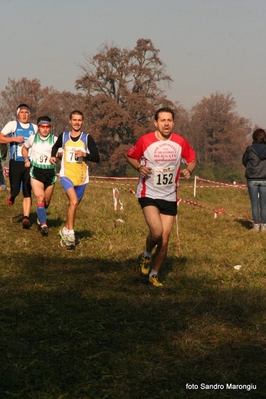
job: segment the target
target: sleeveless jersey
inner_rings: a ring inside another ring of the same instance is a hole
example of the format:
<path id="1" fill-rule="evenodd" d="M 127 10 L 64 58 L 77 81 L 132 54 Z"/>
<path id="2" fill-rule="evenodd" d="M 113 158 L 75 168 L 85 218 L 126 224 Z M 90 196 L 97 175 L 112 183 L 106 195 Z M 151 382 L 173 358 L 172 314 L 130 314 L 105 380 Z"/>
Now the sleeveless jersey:
<path id="1" fill-rule="evenodd" d="M 75 155 L 75 151 L 80 150 L 89 154 L 89 150 L 87 144 L 87 133 L 82 132 L 77 142 L 71 139 L 70 132 L 64 132 L 62 138 L 63 148 L 63 153 L 60 172 L 60 177 L 66 177 L 70 179 L 75 186 L 79 186 L 88 183 L 89 179 L 88 165 L 86 161 L 81 157 L 77 158 Z"/>
<path id="2" fill-rule="evenodd" d="M 24 144 L 24 143 L 30 136 L 35 135 L 34 126 L 30 122 L 28 128 L 23 128 L 20 124 L 18 120 L 17 122 L 17 126 L 15 132 L 11 135 L 16 136 L 23 136 L 24 138 L 24 142 L 20 143 L 16 143 L 14 142 L 10 143 L 10 159 L 11 159 L 24 162 L 24 158 L 22 156 L 22 148 Z"/>
<path id="3" fill-rule="evenodd" d="M 191 162 L 195 160 L 196 156 L 194 151 L 190 145 L 182 136 L 172 133 L 168 140 L 159 140 L 156 136 L 155 132 L 151 132 L 140 137 L 136 143 L 127 153 L 128 156 L 139 160 L 142 165 L 151 168 L 151 174 L 144 178 L 140 177 L 136 193 L 136 198 L 148 197 L 154 199 L 162 199 L 168 201 L 177 201 L 177 190 L 180 173 L 180 166 L 181 162 Z"/>
<path id="4" fill-rule="evenodd" d="M 27 148 L 31 148 L 31 165 L 38 168 L 45 169 L 55 169 L 55 165 L 53 165 L 49 162 L 51 155 L 51 149 L 54 144 L 58 138 L 51 134 L 45 138 L 41 137 L 38 133 L 32 136 L 26 141 L 25 145 Z"/>

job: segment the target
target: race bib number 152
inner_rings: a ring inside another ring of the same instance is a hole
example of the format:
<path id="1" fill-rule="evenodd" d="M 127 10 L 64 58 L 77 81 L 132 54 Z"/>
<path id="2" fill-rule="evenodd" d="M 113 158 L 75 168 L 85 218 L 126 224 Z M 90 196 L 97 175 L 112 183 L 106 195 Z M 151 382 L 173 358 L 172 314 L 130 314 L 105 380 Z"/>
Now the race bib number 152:
<path id="1" fill-rule="evenodd" d="M 174 184 L 174 167 L 162 168 L 156 167 L 154 173 L 154 186 L 159 187 L 169 186 Z"/>

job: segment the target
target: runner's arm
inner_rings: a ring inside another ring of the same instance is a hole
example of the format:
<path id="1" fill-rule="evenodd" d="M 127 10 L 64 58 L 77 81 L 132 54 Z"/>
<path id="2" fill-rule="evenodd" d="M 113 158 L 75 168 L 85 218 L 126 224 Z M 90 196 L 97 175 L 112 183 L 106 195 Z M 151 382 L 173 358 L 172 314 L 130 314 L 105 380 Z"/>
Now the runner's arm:
<path id="1" fill-rule="evenodd" d="M 60 148 L 61 148 L 63 144 L 62 141 L 63 134 L 60 134 L 58 137 L 57 141 L 54 144 L 51 151 L 51 158 L 56 157 L 57 153 L 59 149 Z"/>
<path id="2" fill-rule="evenodd" d="M 10 143 L 14 142 L 21 143 L 24 141 L 24 137 L 22 136 L 15 136 L 9 137 L 5 135 L 1 132 L 0 135 L 0 143 L 3 144 Z"/>
<path id="3" fill-rule="evenodd" d="M 96 145 L 94 140 L 90 134 L 88 134 L 87 137 L 87 145 L 90 152 L 91 153 L 87 153 L 85 157 L 84 157 L 87 161 L 96 162 L 98 163 L 100 160 L 99 153 Z"/>

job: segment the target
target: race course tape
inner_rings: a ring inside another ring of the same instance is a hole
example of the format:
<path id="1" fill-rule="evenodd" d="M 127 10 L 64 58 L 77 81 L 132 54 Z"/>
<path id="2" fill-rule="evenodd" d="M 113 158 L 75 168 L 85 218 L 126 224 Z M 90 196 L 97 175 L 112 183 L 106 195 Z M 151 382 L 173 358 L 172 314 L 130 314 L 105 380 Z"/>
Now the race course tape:
<path id="1" fill-rule="evenodd" d="M 119 204 L 120 206 L 120 210 L 123 210 L 123 204 L 120 198 L 120 193 L 118 189 L 116 188 L 114 188 L 113 191 L 114 210 L 118 210 L 119 208 Z"/>
<path id="2" fill-rule="evenodd" d="M 107 176 L 91 176 L 89 177 L 94 179 L 111 180 L 133 180 L 137 181 L 138 179 L 138 177 L 123 177 Z"/>
<path id="3" fill-rule="evenodd" d="M 194 201 L 183 199 L 179 198 L 178 203 L 182 202 L 201 208 L 209 210 L 213 212 L 214 212 L 214 218 L 218 218 L 216 217 L 220 214 L 223 214 L 228 216 L 236 218 L 238 220 L 240 220 L 252 222 L 250 219 L 237 216 L 233 214 L 225 212 L 223 208 L 217 210 L 203 205 L 198 203 Z"/>
<path id="4" fill-rule="evenodd" d="M 203 182 L 207 182 L 211 184 L 213 186 L 211 186 L 208 185 L 203 187 L 228 187 L 239 188 L 246 189 L 247 187 L 247 185 L 245 184 L 236 184 L 235 180 L 233 184 L 231 184 L 220 182 L 214 181 L 207 179 L 202 178 L 198 176 L 195 176 L 195 180 L 199 180 L 200 184 Z M 202 187 L 204 186 L 200 186 L 198 187 Z"/>
<path id="5" fill-rule="evenodd" d="M 107 184 L 106 188 L 112 188 L 113 192 L 114 210 L 118 210 L 120 204 L 120 210 L 123 210 L 123 203 L 122 203 L 119 190 L 128 191 L 132 194 L 136 194 L 134 189 L 132 187 L 132 183 L 121 183 L 122 180 L 129 180 L 138 181 L 138 178 L 116 177 L 108 177 L 92 176 L 89 178 L 95 179 L 99 179 L 102 181 L 93 180 L 93 183 Z M 224 208 L 218 209 L 214 209 L 194 201 L 180 198 L 178 200 L 178 206 L 180 202 L 181 202 L 200 208 L 208 210 L 214 212 L 214 218 L 217 218 L 218 214 L 223 214 L 227 216 L 233 217 L 238 220 L 247 221 L 253 223 L 250 219 L 237 216 L 231 213 L 225 212 Z M 194 180 L 198 180 L 201 182 L 207 182 L 212 184 L 212 186 L 209 185 L 205 187 L 222 187 L 247 188 L 247 186 L 245 185 L 230 184 L 213 181 L 195 176 Z M 119 185 L 123 186 L 130 186 L 130 188 L 122 188 L 124 187 L 116 188 L 108 187 L 108 185 L 113 184 L 117 184 L 117 180 L 119 180 Z M 114 180 L 114 183 L 110 182 L 110 180 Z M 92 186 L 95 184 L 91 184 Z"/>
<path id="6" fill-rule="evenodd" d="M 90 180 L 93 179 L 93 183 L 114 185 L 117 185 L 117 181 L 119 181 L 119 184 L 123 186 L 132 186 L 132 181 L 136 181 L 136 185 L 137 184 L 138 178 L 132 177 L 113 177 L 95 176 L 90 176 Z M 123 179 L 125 181 L 131 181 L 131 184 L 130 182 L 126 183 L 122 183 Z"/>

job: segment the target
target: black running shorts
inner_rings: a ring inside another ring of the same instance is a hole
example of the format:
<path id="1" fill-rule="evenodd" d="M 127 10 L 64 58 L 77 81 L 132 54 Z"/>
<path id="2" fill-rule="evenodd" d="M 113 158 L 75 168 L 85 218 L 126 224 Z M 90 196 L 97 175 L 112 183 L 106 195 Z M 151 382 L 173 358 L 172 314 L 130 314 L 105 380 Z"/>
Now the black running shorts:
<path id="1" fill-rule="evenodd" d="M 154 199 L 147 197 L 143 197 L 145 198 L 139 198 L 138 200 L 140 205 L 142 209 L 147 206 L 154 206 L 158 209 L 160 213 L 168 215 L 175 216 L 177 215 L 177 202 L 163 200 L 161 199 Z"/>
<path id="2" fill-rule="evenodd" d="M 46 188 L 49 186 L 54 184 L 56 180 L 56 173 L 54 168 L 52 169 L 44 169 L 33 166 L 32 166 L 30 171 L 30 175 L 32 178 L 37 180 L 43 183 Z"/>

